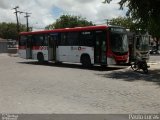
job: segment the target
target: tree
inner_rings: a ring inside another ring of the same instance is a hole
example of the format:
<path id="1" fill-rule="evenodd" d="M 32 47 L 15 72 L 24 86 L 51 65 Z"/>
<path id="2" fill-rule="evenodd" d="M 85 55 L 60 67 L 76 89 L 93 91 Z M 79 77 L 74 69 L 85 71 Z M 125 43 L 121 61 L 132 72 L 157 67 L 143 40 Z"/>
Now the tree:
<path id="1" fill-rule="evenodd" d="M 159 8 L 160 4 L 160 0 L 122 0 L 118 3 L 120 4 L 120 9 L 123 9 L 124 6 L 128 7 L 128 11 L 127 11 L 126 15 L 131 17 L 136 21 L 134 22 L 142 23 L 146 25 L 146 29 L 147 27 L 152 25 L 152 23 L 159 25 L 160 23 L 160 6 Z M 113 0 L 105 0 L 104 3 L 109 3 Z M 160 30 L 160 27 L 159 28 Z"/>
<path id="2" fill-rule="evenodd" d="M 130 14 L 133 16 L 131 17 L 136 17 L 137 19 L 137 17 L 144 21 L 146 20 L 150 20 L 148 19 L 152 18 L 158 22 L 160 17 L 160 6 L 159 8 L 160 4 L 160 0 L 120 0 L 119 5 L 120 3 L 120 7 L 122 10 L 124 6 L 128 7 L 129 9 L 127 13 L 128 15 Z M 102 3 L 109 3 L 113 0 L 106 0 Z"/>
<path id="3" fill-rule="evenodd" d="M 130 31 L 139 34 L 137 33 L 145 34 L 147 32 L 145 28 L 144 30 L 145 27 L 141 24 L 134 22 L 134 20 L 132 18 L 128 17 L 116 17 L 118 18 L 114 18 L 110 20 L 110 24 L 113 25 L 125 27 L 125 28 L 130 30 Z"/>
<path id="4" fill-rule="evenodd" d="M 160 4 L 160 0 L 120 0 L 119 5 L 120 3 L 120 9 L 123 9 L 124 6 L 128 7 L 128 11 L 127 11 L 126 15 L 132 17 L 135 22 L 136 23 L 141 26 L 141 29 L 145 29 L 145 30 L 149 31 L 150 34 L 157 38 L 157 44 L 158 42 L 158 38 L 160 38 L 160 7 L 159 8 Z M 109 3 L 113 0 L 105 0 L 104 3 Z"/>
<path id="5" fill-rule="evenodd" d="M 15 23 L 10 23 L 2 22 L 4 23 L 0 23 L 0 38 L 9 39 L 17 39 L 18 34 L 17 29 L 16 25 L 17 26 Z M 26 26 L 21 24 L 20 27 L 20 31 L 26 31 Z"/>
<path id="6" fill-rule="evenodd" d="M 62 15 L 61 17 L 60 15 L 60 18 L 56 20 L 56 22 L 45 27 L 45 29 L 50 29 L 65 28 L 69 28 L 78 27 L 89 26 L 94 25 L 90 20 L 90 22 L 86 20 L 86 19 L 79 16 L 66 15 Z"/>
<path id="7" fill-rule="evenodd" d="M 136 25 L 131 18 L 127 17 L 116 17 L 118 18 L 114 18 L 110 20 L 110 24 L 113 25 L 126 27 L 124 28 L 129 29 L 132 31 L 136 31 Z"/>

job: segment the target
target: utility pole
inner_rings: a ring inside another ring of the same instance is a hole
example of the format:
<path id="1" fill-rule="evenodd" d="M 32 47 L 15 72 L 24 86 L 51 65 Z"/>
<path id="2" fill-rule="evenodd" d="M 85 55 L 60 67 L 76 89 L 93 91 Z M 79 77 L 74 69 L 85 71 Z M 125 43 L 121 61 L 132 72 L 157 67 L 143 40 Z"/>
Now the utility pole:
<path id="1" fill-rule="evenodd" d="M 19 33 L 20 32 L 19 21 L 18 17 L 18 13 L 23 14 L 21 13 L 25 13 L 25 16 L 23 16 L 27 18 L 26 19 L 27 31 L 29 31 L 29 25 L 28 18 L 31 16 L 28 14 L 32 14 L 31 13 L 19 11 L 17 9 L 20 7 L 18 6 L 14 7 L 16 8 L 12 8 L 16 10 L 15 11 L 14 13 L 16 14 L 17 26 L 17 32 Z"/>
<path id="2" fill-rule="evenodd" d="M 29 26 L 28 17 L 30 17 L 29 13 L 30 14 L 32 13 L 25 12 L 23 12 L 27 15 L 23 17 L 26 17 L 27 31 L 28 33 L 29 30 Z"/>
<path id="3" fill-rule="evenodd" d="M 19 6 L 14 7 L 16 8 L 12 8 L 15 9 L 15 12 L 14 13 L 16 14 L 17 26 L 17 31 L 19 34 L 20 31 L 19 26 L 18 13 L 20 11 L 16 10 L 19 8 Z"/>

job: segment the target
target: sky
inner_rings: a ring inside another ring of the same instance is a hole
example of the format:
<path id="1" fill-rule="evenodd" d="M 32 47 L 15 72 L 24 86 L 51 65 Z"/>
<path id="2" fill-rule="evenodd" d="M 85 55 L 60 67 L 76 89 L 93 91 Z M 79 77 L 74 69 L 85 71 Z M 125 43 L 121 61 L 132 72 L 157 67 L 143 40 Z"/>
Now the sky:
<path id="1" fill-rule="evenodd" d="M 31 13 L 29 19 L 29 26 L 34 28 L 32 29 L 44 29 L 45 26 L 50 24 L 56 21 L 56 19 L 60 17 L 61 15 L 66 14 L 80 16 L 87 19 L 85 20 L 91 21 L 95 24 L 102 24 L 104 23 L 106 19 L 110 19 L 115 18 L 119 16 L 125 16 L 125 15 L 127 8 L 123 9 L 125 10 L 120 10 L 118 4 L 119 0 L 114 0 L 109 4 L 102 4 L 103 0 L 0 0 L 0 22 L 15 22 L 16 24 L 16 18 L 14 12 L 16 11 L 13 9 L 15 6 L 19 6 L 18 11 L 21 11 Z M 21 24 L 26 24 L 25 13 L 24 15 L 23 13 L 18 15 L 19 20 Z"/>

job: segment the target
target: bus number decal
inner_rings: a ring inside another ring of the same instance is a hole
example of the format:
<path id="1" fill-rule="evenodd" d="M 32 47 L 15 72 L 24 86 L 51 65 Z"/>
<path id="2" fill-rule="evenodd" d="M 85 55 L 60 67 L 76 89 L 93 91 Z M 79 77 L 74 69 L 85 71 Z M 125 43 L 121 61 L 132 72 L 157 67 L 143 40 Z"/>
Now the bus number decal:
<path id="1" fill-rule="evenodd" d="M 87 48 L 79 47 L 71 47 L 71 50 L 79 50 L 77 51 L 85 50 Z"/>
<path id="2" fill-rule="evenodd" d="M 72 45 L 71 50 L 77 50 L 77 47 L 73 47 Z"/>
<path id="3" fill-rule="evenodd" d="M 33 46 L 33 48 L 31 49 L 36 50 L 47 50 L 47 46 Z"/>
<path id="4" fill-rule="evenodd" d="M 47 50 L 47 46 L 40 46 L 39 49 L 42 50 Z"/>
<path id="5" fill-rule="evenodd" d="M 85 50 L 87 49 L 83 47 L 78 47 L 79 52 L 80 51 Z"/>

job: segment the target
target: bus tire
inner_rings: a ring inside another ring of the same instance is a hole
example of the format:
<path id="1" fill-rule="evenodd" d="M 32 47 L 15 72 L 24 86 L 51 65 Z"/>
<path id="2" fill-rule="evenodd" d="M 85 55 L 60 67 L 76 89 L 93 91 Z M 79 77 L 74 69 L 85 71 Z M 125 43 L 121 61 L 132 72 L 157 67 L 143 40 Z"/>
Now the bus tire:
<path id="1" fill-rule="evenodd" d="M 83 66 L 83 67 L 87 68 L 91 67 L 91 60 L 89 56 L 90 55 L 85 54 L 87 55 L 82 55 L 81 58 L 81 62 Z"/>
<path id="2" fill-rule="evenodd" d="M 60 61 L 55 61 L 56 66 L 57 65 L 61 65 L 63 63 Z"/>
<path id="3" fill-rule="evenodd" d="M 37 57 L 39 63 L 44 63 L 44 58 L 43 53 L 39 53 L 38 52 Z"/>
<path id="4" fill-rule="evenodd" d="M 101 64 L 102 69 L 103 68 L 106 68 L 106 65 Z"/>

